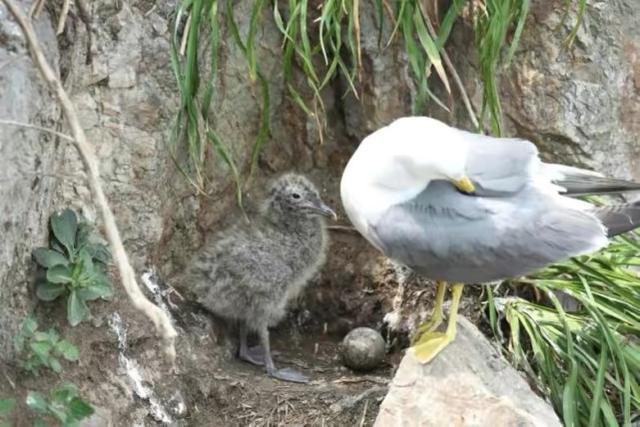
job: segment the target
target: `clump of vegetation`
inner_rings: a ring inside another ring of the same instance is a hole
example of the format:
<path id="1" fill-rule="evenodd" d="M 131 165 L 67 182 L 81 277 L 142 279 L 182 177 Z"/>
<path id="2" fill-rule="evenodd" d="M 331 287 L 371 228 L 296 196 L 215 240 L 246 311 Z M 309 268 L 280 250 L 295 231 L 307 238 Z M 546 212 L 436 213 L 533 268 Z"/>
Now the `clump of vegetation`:
<path id="1" fill-rule="evenodd" d="M 236 183 L 238 203 L 242 198 L 241 172 L 229 146 L 218 136 L 209 110 L 215 99 L 221 40 L 226 33 L 247 61 L 247 78 L 260 93 L 260 127 L 251 153 L 250 172 L 256 167 L 258 156 L 270 133 L 270 100 L 269 85 L 258 60 L 256 37 L 269 4 L 263 0 L 250 1 L 250 17 L 248 30 L 243 36 L 235 21 L 233 1 L 222 4 L 217 0 L 183 0 L 178 3 L 172 26 L 172 63 L 181 99 L 170 148 L 179 169 L 198 193 L 207 195 L 207 181 L 205 171 L 206 152 L 209 147 L 229 169 Z M 455 24 L 463 15 L 471 16 L 476 38 L 476 48 L 483 88 L 483 97 L 480 121 L 476 119 L 472 106 L 466 105 L 472 121 L 480 126 L 488 114 L 493 133 L 499 135 L 502 130 L 502 117 L 497 82 L 501 70 L 509 64 L 518 45 L 530 7 L 530 0 L 452 0 L 445 11 L 439 12 L 435 1 L 427 11 L 427 2 L 415 0 L 401 0 L 393 2 L 374 0 L 373 4 L 379 33 L 379 45 L 381 50 L 399 38 L 403 41 L 416 90 L 413 114 L 423 114 L 429 99 L 449 111 L 448 106 L 433 93 L 430 78 L 434 71 L 450 96 L 454 90 L 450 81 L 457 81 L 458 91 L 465 92 L 453 65 L 446 61 L 445 45 Z M 307 0 L 273 1 L 272 19 L 282 36 L 281 54 L 284 79 L 291 99 L 315 121 L 322 141 L 326 114 L 320 92 L 337 78 L 343 78 L 347 85 L 347 91 L 360 98 L 360 77 L 363 70 L 361 42 L 361 9 L 373 6 L 358 0 L 329 0 L 317 5 Z M 566 11 L 577 3 L 576 24 L 566 40 L 568 46 L 572 43 L 585 11 L 586 0 L 565 0 Z M 386 29 L 390 30 L 389 40 L 381 39 Z M 181 151 L 187 154 L 186 159 L 180 156 Z M 201 60 L 204 53 L 209 63 Z M 502 52 L 508 43 L 508 53 Z M 301 81 L 306 87 L 299 87 Z"/>
<path id="2" fill-rule="evenodd" d="M 633 269 L 640 265 L 640 245 L 637 240 L 638 234 L 628 237 L 617 237 L 606 250 L 592 256 L 583 256 L 564 263 L 552 266 L 525 280 L 540 290 L 551 305 L 516 297 L 490 299 L 490 308 L 503 314 L 509 326 L 508 349 L 515 363 L 536 379 L 539 389 L 549 396 L 556 410 L 563 416 L 565 425 L 617 426 L 620 421 L 629 426 L 632 418 L 640 409 L 640 279 Z M 579 302 L 580 308 L 573 312 L 566 312 L 555 294 L 563 292 Z M 494 330 L 499 331 L 494 312 L 492 317 Z"/>
<path id="3" fill-rule="evenodd" d="M 94 410 L 92 406 L 80 397 L 77 387 L 71 383 L 64 383 L 52 389 L 46 397 L 42 394 L 37 392 L 30 392 L 26 399 L 26 403 L 29 408 L 35 411 L 38 415 L 34 424 L 35 427 L 44 427 L 48 426 L 47 419 L 54 419 L 64 426 L 69 427 L 77 426 L 81 420 L 93 414 Z"/>
<path id="4" fill-rule="evenodd" d="M 34 317 L 30 316 L 25 319 L 22 325 L 21 329 L 14 339 L 15 348 L 20 356 L 23 368 L 34 375 L 38 375 L 41 368 L 48 368 L 57 373 L 62 373 L 62 366 L 60 362 L 60 357 L 70 361 L 77 361 L 79 356 L 79 349 L 66 339 L 62 339 L 56 330 L 52 328 L 45 332 L 38 330 L 38 324 Z"/>
<path id="5" fill-rule="evenodd" d="M 36 248 L 33 252 L 33 257 L 37 264 L 41 266 L 44 274 L 39 277 L 36 283 L 36 293 L 39 299 L 45 301 L 52 301 L 62 296 L 67 296 L 67 317 L 70 324 L 74 327 L 91 314 L 86 302 L 101 298 L 109 298 L 113 292 L 112 286 L 105 272 L 106 263 L 110 260 L 109 251 L 105 245 L 95 240 L 90 231 L 90 226 L 85 222 L 79 223 L 77 216 L 72 210 L 68 209 L 61 212 L 53 214 L 50 219 L 50 223 L 52 234 L 49 247 Z"/>
<path id="6" fill-rule="evenodd" d="M 75 326 L 90 315 L 86 301 L 109 297 L 112 293 L 112 288 L 104 270 L 110 258 L 109 249 L 92 235 L 90 226 L 85 222 L 79 222 L 76 214 L 70 208 L 50 216 L 51 235 L 49 247 L 36 248 L 32 254 L 35 261 L 41 268 L 36 285 L 36 293 L 39 299 L 45 301 L 52 301 L 63 295 L 67 296 L 67 317 L 70 324 Z M 29 373 L 37 376 L 43 368 L 51 369 L 59 375 L 63 370 L 61 359 L 77 361 L 79 357 L 79 349 L 69 341 L 63 338 L 53 327 L 45 331 L 39 330 L 39 325 L 34 316 L 30 315 L 23 322 L 20 330 L 14 338 L 14 345 L 20 359 L 22 368 Z M 66 382 L 50 390 L 47 396 L 35 391 L 29 391 L 25 404 L 38 414 L 34 423 L 35 427 L 45 427 L 49 425 L 48 421 L 53 420 L 65 427 L 79 426 L 78 422 L 94 413 L 93 407 L 79 396 L 77 387 L 73 384 Z M 16 403 L 14 398 L 0 399 L 0 427 L 10 427 L 8 418 Z"/>
<path id="7" fill-rule="evenodd" d="M 0 398 L 0 427 L 10 427 L 10 422 L 9 424 L 8 418 L 11 414 L 15 406 L 15 399 L 11 398 Z"/>

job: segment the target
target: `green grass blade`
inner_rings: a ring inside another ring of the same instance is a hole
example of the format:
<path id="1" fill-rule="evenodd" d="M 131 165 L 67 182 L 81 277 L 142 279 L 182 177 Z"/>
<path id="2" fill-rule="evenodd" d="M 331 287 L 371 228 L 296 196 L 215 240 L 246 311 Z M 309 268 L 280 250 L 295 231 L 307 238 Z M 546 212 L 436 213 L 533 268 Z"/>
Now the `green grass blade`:
<path id="1" fill-rule="evenodd" d="M 429 35 L 423 19 L 428 19 L 428 17 L 424 17 L 420 9 L 421 8 L 416 8 L 413 18 L 414 20 L 414 26 L 420 42 L 427 56 L 428 62 L 427 68 L 433 65 L 444 86 L 448 93 L 452 93 L 447 76 L 443 66 L 441 58 L 435 43 Z"/>
<path id="2" fill-rule="evenodd" d="M 601 338 L 600 345 L 600 358 L 596 377 L 596 381 L 593 390 L 592 404 L 589 417 L 589 427 L 597 427 L 599 424 L 599 414 L 602 409 L 601 407 L 602 399 L 604 392 L 604 384 L 607 367 L 608 357 L 607 358 L 606 343 L 603 337 Z"/>

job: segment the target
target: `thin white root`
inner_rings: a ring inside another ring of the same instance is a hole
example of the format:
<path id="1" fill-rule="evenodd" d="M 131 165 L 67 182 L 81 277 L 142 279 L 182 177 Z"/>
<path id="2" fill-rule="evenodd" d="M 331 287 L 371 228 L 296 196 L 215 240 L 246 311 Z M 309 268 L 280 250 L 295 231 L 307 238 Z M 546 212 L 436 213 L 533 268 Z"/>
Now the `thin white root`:
<path id="1" fill-rule="evenodd" d="M 175 339 L 177 334 L 169 319 L 163 311 L 147 299 L 138 286 L 134 271 L 129 261 L 118 230 L 113 213 L 110 208 L 100 182 L 98 162 L 92 146 L 88 141 L 81 125 L 74 107 L 56 74 L 46 60 L 38 39 L 30 22 L 12 0 L 2 0 L 21 28 L 25 37 L 34 61 L 43 77 L 60 102 L 64 114 L 68 122 L 74 142 L 86 169 L 90 188 L 101 214 L 106 232 L 121 279 L 124 288 L 135 307 L 150 319 L 156 328 L 162 340 L 162 347 L 169 360 L 173 364 L 175 360 Z"/>
<path id="2" fill-rule="evenodd" d="M 476 129 L 480 129 L 480 125 L 466 90 L 448 54 L 443 46 L 440 52 L 443 60 L 454 80 L 461 94 L 462 100 L 471 121 Z M 425 19 L 429 35 L 435 39 L 437 34 L 428 15 L 425 15 L 427 19 Z"/>
<path id="3" fill-rule="evenodd" d="M 29 12 L 29 18 L 33 18 L 38 19 L 46 0 L 35 0 Z"/>
<path id="4" fill-rule="evenodd" d="M 19 127 L 36 130 L 54 135 L 66 141 L 75 143 L 75 139 L 70 136 L 52 129 L 26 123 L 18 122 L 12 120 L 0 119 L 0 124 Z"/>
<path id="5" fill-rule="evenodd" d="M 65 26 L 70 6 L 70 1 L 72 0 L 64 0 L 63 4 L 57 27 L 56 35 L 59 35 L 63 33 Z"/>

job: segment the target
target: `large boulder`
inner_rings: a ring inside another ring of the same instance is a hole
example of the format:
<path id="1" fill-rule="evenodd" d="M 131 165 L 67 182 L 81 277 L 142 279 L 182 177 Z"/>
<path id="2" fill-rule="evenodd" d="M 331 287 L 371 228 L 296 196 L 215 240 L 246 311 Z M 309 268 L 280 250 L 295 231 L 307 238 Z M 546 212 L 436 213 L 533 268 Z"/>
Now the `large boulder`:
<path id="1" fill-rule="evenodd" d="M 455 340 L 430 363 L 422 365 L 409 353 L 405 354 L 392 382 L 388 393 L 381 405 L 374 427 L 397 426 L 421 426 L 426 427 L 447 425 L 465 427 L 515 426 L 540 427 L 562 426 L 552 407 L 532 391 L 523 375 L 510 366 L 500 353 L 472 323 L 462 317 L 458 321 L 458 332 Z"/>

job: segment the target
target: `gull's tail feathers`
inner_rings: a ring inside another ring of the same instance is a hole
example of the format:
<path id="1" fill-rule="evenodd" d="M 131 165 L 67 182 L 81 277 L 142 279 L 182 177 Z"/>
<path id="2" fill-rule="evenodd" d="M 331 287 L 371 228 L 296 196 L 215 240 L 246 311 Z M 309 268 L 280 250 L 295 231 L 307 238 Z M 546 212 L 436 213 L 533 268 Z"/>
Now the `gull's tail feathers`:
<path id="1" fill-rule="evenodd" d="M 583 195 L 612 194 L 640 190 L 640 183 L 631 181 L 606 177 L 597 172 L 579 168 L 556 164 L 543 164 L 543 170 L 550 179 L 552 183 L 564 189 L 562 193 L 564 195 L 578 196 Z"/>
<path id="2" fill-rule="evenodd" d="M 595 213 L 598 218 L 606 228 L 608 237 L 613 237 L 640 227 L 640 201 L 633 203 L 598 207 L 595 209 Z"/>

